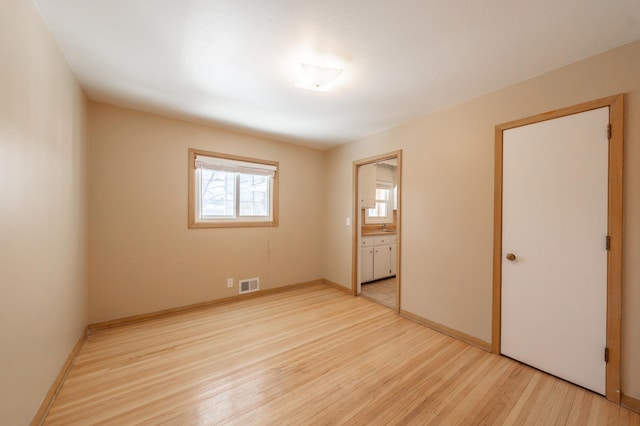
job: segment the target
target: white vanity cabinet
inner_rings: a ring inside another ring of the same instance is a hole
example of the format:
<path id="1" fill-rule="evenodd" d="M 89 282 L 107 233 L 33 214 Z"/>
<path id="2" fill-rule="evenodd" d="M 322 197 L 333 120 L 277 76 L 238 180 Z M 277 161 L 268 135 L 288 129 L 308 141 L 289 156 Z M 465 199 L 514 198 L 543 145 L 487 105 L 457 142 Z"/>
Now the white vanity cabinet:
<path id="1" fill-rule="evenodd" d="M 390 235 L 388 236 L 378 236 L 362 237 L 361 248 L 361 282 L 366 282 L 396 275 L 396 235 Z"/>
<path id="2" fill-rule="evenodd" d="M 374 276 L 374 255 L 373 238 L 362 238 L 361 257 L 361 282 L 365 282 L 372 281 Z"/>
<path id="3" fill-rule="evenodd" d="M 397 268 L 397 264 L 396 249 L 397 246 L 395 242 L 395 237 L 394 239 L 394 243 L 390 244 L 390 272 L 392 276 L 396 275 Z"/>
<path id="4" fill-rule="evenodd" d="M 378 279 L 386 277 L 391 275 L 390 250 L 390 244 L 375 246 L 374 249 L 374 279 Z"/>

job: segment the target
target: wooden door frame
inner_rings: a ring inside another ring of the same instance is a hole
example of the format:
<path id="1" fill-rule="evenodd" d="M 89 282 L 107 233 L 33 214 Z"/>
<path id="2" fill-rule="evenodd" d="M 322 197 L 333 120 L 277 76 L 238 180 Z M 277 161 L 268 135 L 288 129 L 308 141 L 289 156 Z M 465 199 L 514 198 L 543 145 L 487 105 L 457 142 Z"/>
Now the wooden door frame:
<path id="1" fill-rule="evenodd" d="M 609 353 L 609 360 L 606 366 L 606 381 L 605 394 L 607 399 L 620 404 L 621 392 L 621 292 L 622 270 L 622 218 L 623 196 L 623 155 L 624 135 L 623 116 L 624 94 L 612 96 L 506 123 L 495 126 L 494 225 L 492 328 L 492 353 L 501 354 L 501 299 L 502 279 L 501 275 L 502 255 L 502 203 L 503 161 L 503 131 L 514 128 L 609 106 L 609 121 L 611 125 L 611 135 L 609 145 L 608 200 L 608 234 L 611 239 L 610 249 L 607 254 L 607 322 L 606 343 Z"/>
<path id="2" fill-rule="evenodd" d="M 402 150 L 398 150 L 358 160 L 353 162 L 353 209 L 352 248 L 352 294 L 357 297 L 358 271 L 358 255 L 360 248 L 358 242 L 358 230 L 361 226 L 359 203 L 359 194 L 358 167 L 365 165 L 375 163 L 385 160 L 397 159 L 397 201 L 396 266 L 396 313 L 400 314 L 401 284 L 401 258 L 402 210 Z"/>

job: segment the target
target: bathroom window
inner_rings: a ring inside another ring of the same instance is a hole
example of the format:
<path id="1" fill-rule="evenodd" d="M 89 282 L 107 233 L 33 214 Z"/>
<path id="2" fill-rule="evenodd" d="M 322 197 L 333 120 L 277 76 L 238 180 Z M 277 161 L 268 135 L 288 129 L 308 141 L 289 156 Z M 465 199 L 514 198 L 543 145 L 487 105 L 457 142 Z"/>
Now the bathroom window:
<path id="1" fill-rule="evenodd" d="M 393 185 L 390 183 L 380 181 L 376 183 L 375 208 L 366 209 L 365 223 L 369 224 L 376 223 L 392 223 L 393 219 Z"/>
<path id="2" fill-rule="evenodd" d="M 277 226 L 277 184 L 278 162 L 273 162 L 190 149 L 189 154 L 189 228 L 214 227 L 240 227 Z"/>

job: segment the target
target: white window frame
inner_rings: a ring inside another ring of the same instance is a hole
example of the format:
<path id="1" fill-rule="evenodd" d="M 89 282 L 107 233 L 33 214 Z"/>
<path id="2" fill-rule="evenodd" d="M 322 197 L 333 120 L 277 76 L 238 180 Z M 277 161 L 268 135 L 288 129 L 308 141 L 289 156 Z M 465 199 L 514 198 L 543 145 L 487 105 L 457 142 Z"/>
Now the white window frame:
<path id="1" fill-rule="evenodd" d="M 370 212 L 375 209 L 365 208 L 365 224 L 388 224 L 393 223 L 394 192 L 394 187 L 393 183 L 384 181 L 376 181 L 376 189 L 385 189 L 389 191 L 388 199 L 384 200 L 375 198 L 375 203 L 378 204 L 382 203 L 386 204 L 386 208 L 387 216 L 371 216 Z"/>
<path id="2" fill-rule="evenodd" d="M 194 149 L 189 149 L 189 185 L 188 224 L 189 228 L 242 227 L 278 226 L 278 185 L 279 163 L 270 161 L 200 150 Z M 201 174 L 203 169 L 217 170 L 226 172 L 235 173 L 235 184 L 234 205 L 235 216 L 203 216 L 201 205 Z M 269 211 L 267 216 L 241 216 L 239 207 L 240 201 L 240 174 L 267 176 L 269 180 Z"/>

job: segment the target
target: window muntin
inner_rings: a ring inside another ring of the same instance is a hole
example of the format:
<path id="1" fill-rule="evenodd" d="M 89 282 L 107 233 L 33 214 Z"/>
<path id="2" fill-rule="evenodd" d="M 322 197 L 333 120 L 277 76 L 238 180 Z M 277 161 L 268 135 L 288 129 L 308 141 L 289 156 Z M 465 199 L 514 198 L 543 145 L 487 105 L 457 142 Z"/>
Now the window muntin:
<path id="1" fill-rule="evenodd" d="M 277 226 L 277 175 L 278 163 L 193 150 L 190 150 L 190 202 L 189 223 L 191 227 L 246 226 Z"/>

